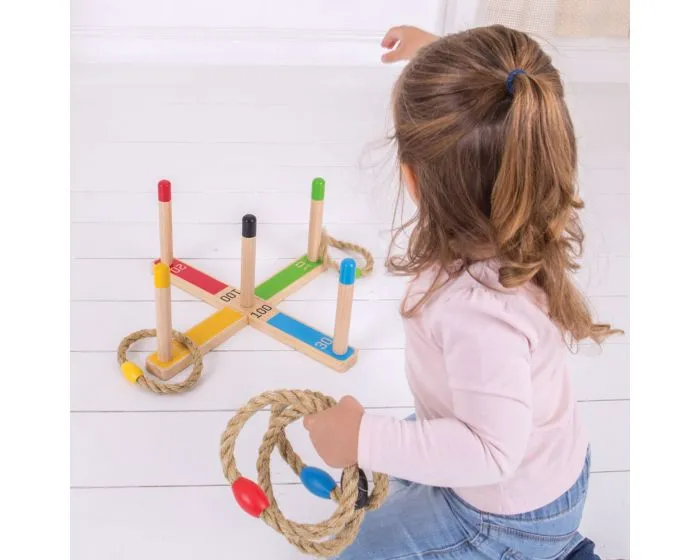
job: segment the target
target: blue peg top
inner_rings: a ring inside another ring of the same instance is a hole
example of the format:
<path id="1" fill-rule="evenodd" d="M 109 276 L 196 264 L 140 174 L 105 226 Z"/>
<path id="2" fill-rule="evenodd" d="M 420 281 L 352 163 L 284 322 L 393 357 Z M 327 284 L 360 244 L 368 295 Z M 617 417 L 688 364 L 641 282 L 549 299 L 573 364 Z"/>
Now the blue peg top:
<path id="1" fill-rule="evenodd" d="M 346 258 L 341 262 L 340 267 L 340 273 L 339 280 L 340 284 L 346 285 L 350 285 L 354 284 L 356 276 L 356 264 L 354 259 L 350 258 Z"/>

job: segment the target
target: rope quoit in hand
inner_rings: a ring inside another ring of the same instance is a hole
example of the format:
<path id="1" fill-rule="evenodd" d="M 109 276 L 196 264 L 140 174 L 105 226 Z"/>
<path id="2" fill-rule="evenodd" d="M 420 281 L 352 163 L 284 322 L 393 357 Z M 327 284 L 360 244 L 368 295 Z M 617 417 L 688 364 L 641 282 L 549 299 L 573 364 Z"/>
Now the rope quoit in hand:
<path id="1" fill-rule="evenodd" d="M 117 356 L 118 362 L 124 375 L 130 382 L 135 383 L 157 394 L 167 394 L 182 393 L 190 390 L 196 385 L 203 371 L 203 358 L 198 346 L 188 337 L 176 330 L 172 330 L 172 338 L 187 348 L 192 357 L 192 371 L 184 381 L 179 383 L 168 383 L 147 377 L 139 366 L 133 362 L 127 360 L 126 354 L 130 346 L 139 340 L 156 337 L 156 329 L 144 329 L 130 334 L 123 339 L 118 347 Z"/>
<path id="2" fill-rule="evenodd" d="M 320 393 L 307 390 L 281 390 L 262 393 L 252 399 L 232 417 L 221 437 L 220 456 L 224 473 L 230 483 L 237 502 L 249 514 L 260 518 L 271 527 L 286 537 L 289 542 L 302 552 L 319 557 L 329 557 L 337 555 L 355 539 L 366 511 L 377 509 L 388 495 L 388 477 L 384 474 L 374 473 L 374 489 L 368 494 L 367 479 L 363 471 L 356 466 L 345 468 L 340 487 L 336 486 L 335 481 L 326 473 L 314 467 L 306 466 L 292 448 L 284 432 L 286 426 L 304 416 L 322 411 L 336 404 L 335 400 Z M 334 514 L 326 521 L 316 524 L 306 524 L 290 521 L 282 514 L 274 497 L 270 475 L 270 457 L 275 446 L 283 458 L 311 492 L 319 496 L 332 499 L 339 505 Z M 234 454 L 235 442 L 242 428 L 250 417 L 267 406 L 271 407 L 271 418 L 260 448 L 257 462 L 258 484 L 242 476 L 236 466 Z"/>
<path id="3" fill-rule="evenodd" d="M 354 253 L 362 256 L 365 262 L 364 266 L 357 268 L 359 276 L 366 276 L 372 273 L 374 265 L 374 260 L 372 254 L 366 249 L 359 245 L 352 243 L 339 240 L 332 237 L 323 229 L 320 247 L 320 256 L 323 261 L 336 270 L 340 270 L 338 261 L 331 258 L 328 251 L 328 247 L 333 247 L 348 253 Z"/>

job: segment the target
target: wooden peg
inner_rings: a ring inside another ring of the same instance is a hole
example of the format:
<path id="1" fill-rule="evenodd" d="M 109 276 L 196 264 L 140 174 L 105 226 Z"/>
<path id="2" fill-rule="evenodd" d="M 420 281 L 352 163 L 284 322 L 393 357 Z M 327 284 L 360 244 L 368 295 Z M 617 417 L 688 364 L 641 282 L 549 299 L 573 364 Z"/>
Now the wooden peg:
<path id="1" fill-rule="evenodd" d="M 168 265 L 161 262 L 154 265 L 154 273 L 156 316 L 157 359 L 165 363 L 171 359 L 171 333 L 172 329 L 171 304 L 170 271 Z"/>
<path id="2" fill-rule="evenodd" d="M 241 261 L 241 306 L 245 308 L 252 307 L 255 300 L 255 269 L 256 247 L 256 217 L 251 214 L 243 215 L 242 224 Z"/>
<path id="3" fill-rule="evenodd" d="M 172 222 L 171 193 L 171 183 L 167 180 L 161 180 L 158 184 L 159 216 L 160 248 L 160 260 L 168 266 L 172 265 L 173 255 Z"/>
<path id="4" fill-rule="evenodd" d="M 319 258 L 323 220 L 323 211 L 325 191 L 325 181 L 321 178 L 315 178 L 312 183 L 312 195 L 309 225 L 307 257 L 310 262 L 317 262 Z"/>
<path id="5" fill-rule="evenodd" d="M 354 259 L 346 258 L 341 262 L 340 269 L 338 293 L 333 344 L 333 353 L 337 355 L 344 355 L 348 349 L 348 342 L 354 287 L 356 272 L 356 264 Z"/>

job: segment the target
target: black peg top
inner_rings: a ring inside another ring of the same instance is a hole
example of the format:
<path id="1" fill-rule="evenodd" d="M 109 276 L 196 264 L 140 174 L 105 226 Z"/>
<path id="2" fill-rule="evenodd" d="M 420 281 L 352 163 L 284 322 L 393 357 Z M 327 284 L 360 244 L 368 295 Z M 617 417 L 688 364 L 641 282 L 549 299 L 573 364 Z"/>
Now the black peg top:
<path id="1" fill-rule="evenodd" d="M 242 236 L 245 238 L 252 238 L 256 237 L 256 217 L 251 214 L 245 214 L 242 219 Z"/>

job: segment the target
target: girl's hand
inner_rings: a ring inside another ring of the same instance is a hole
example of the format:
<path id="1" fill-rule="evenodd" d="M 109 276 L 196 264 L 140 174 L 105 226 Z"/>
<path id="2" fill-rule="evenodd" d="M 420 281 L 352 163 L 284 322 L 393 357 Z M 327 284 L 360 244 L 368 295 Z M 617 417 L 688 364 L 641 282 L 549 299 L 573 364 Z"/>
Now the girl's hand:
<path id="1" fill-rule="evenodd" d="M 409 26 L 398 26 L 389 29 L 381 42 L 382 47 L 392 50 L 382 55 L 382 61 L 386 63 L 390 63 L 402 60 L 408 60 L 413 57 L 420 48 L 438 39 L 437 36 L 415 27 Z"/>
<path id="2" fill-rule="evenodd" d="M 345 396 L 334 406 L 322 412 L 304 417 L 303 424 L 308 431 L 315 450 L 328 465 L 335 468 L 343 468 L 356 464 L 358 456 L 358 445 L 360 424 L 365 411 L 360 403 L 352 397 Z"/>

